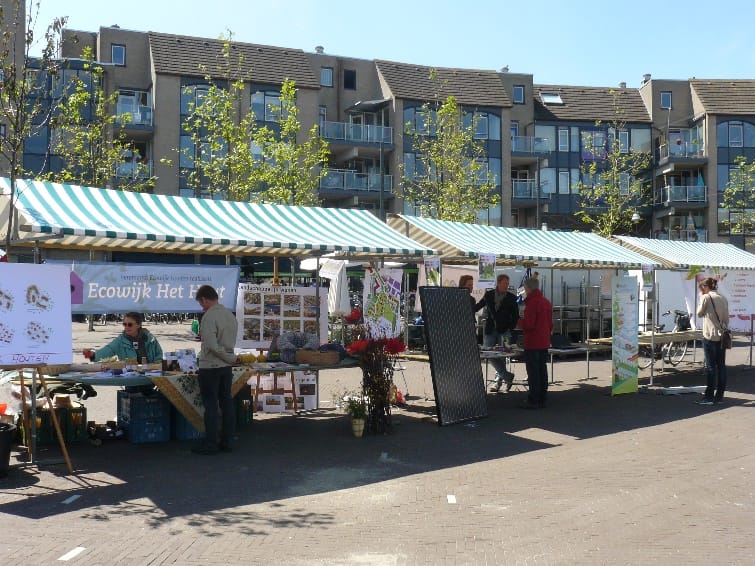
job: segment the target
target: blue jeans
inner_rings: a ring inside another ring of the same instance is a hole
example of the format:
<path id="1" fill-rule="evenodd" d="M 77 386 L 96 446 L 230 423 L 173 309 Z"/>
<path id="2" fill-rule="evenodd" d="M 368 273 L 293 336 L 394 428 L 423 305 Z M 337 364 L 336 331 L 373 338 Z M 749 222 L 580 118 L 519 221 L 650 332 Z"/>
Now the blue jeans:
<path id="1" fill-rule="evenodd" d="M 511 341 L 511 337 L 512 335 L 510 331 L 501 332 L 493 331 L 493 333 L 483 335 L 483 347 L 492 347 L 504 344 L 505 341 Z M 491 359 L 490 361 L 496 372 L 496 379 L 502 381 L 504 376 L 508 373 L 504 359 Z"/>
<path id="2" fill-rule="evenodd" d="M 528 398 L 528 402 L 533 405 L 544 407 L 546 402 L 548 383 L 547 365 L 548 349 L 525 349 L 524 354 L 527 372 L 529 393 Z"/>
<path id="3" fill-rule="evenodd" d="M 232 384 L 233 376 L 231 366 L 218 368 L 204 369 L 200 368 L 198 377 L 200 393 L 204 406 L 204 421 L 206 432 L 206 443 L 208 447 L 217 448 L 219 439 L 221 445 L 230 447 L 235 431 L 235 408 L 232 393 Z M 218 408 L 222 413 L 222 429 L 218 435 Z"/>
<path id="4" fill-rule="evenodd" d="M 723 397 L 727 381 L 727 369 L 725 364 L 726 350 L 721 347 L 721 342 L 703 339 L 702 343 L 704 355 L 704 368 L 707 386 L 704 394 L 705 398 L 709 400 L 720 401 Z"/>

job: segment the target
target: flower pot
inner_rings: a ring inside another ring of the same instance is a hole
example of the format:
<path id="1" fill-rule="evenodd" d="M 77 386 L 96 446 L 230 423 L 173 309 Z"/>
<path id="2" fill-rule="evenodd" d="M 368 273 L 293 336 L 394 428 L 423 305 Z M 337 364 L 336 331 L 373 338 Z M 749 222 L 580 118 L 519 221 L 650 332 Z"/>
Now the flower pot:
<path id="1" fill-rule="evenodd" d="M 364 435 L 363 434 L 365 423 L 365 419 L 359 418 L 352 418 L 351 423 L 353 433 L 355 437 L 360 438 Z"/>

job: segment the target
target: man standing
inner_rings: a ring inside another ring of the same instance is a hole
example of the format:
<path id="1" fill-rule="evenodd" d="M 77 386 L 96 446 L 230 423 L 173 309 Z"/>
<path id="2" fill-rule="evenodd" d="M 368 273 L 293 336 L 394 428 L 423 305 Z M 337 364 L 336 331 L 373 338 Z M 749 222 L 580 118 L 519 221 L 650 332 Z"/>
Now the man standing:
<path id="1" fill-rule="evenodd" d="M 237 360 L 234 350 L 238 329 L 237 321 L 232 312 L 219 303 L 218 293 L 212 286 L 204 285 L 197 290 L 195 298 L 204 312 L 200 323 L 201 348 L 198 362 L 200 394 L 205 408 L 204 419 L 206 438 L 204 443 L 192 449 L 194 453 L 208 455 L 215 454 L 219 451 L 230 452 L 232 439 L 235 431 L 235 409 L 232 394 L 232 365 Z M 222 414 L 222 431 L 218 432 L 218 408 Z"/>
<path id="2" fill-rule="evenodd" d="M 475 313 L 482 308 L 487 306 L 487 317 L 484 330 L 483 345 L 489 347 L 500 345 L 507 341 L 511 342 L 511 332 L 516 326 L 519 319 L 519 314 L 515 295 L 508 291 L 510 279 L 507 274 L 498 274 L 496 281 L 496 287 L 486 291 L 482 299 L 474 306 Z M 508 392 L 513 382 L 514 374 L 506 369 L 505 361 L 493 358 L 492 363 L 496 371 L 495 383 L 491 390 L 496 392 L 500 390 L 501 385 L 505 380 Z"/>
<path id="3" fill-rule="evenodd" d="M 524 281 L 525 298 L 524 303 L 524 316 L 519 320 L 518 325 L 523 331 L 523 345 L 528 381 L 529 393 L 527 401 L 520 405 L 522 409 L 540 409 L 545 407 L 548 383 L 547 366 L 548 347 L 550 347 L 553 324 L 552 315 L 552 306 L 539 289 L 539 281 L 535 278 L 530 278 Z"/>

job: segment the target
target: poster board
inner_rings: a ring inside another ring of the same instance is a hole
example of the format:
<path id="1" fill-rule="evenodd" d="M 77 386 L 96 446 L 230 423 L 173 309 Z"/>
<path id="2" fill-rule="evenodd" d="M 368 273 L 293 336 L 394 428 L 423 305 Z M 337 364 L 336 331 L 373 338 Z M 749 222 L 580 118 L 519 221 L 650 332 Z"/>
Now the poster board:
<path id="1" fill-rule="evenodd" d="M 365 272 L 364 291 L 364 321 L 370 336 L 375 337 L 394 338 L 399 336 L 401 332 L 400 306 L 403 270 L 392 268 L 370 268 Z"/>
<path id="2" fill-rule="evenodd" d="M 479 350 L 471 320 L 472 309 L 466 289 L 424 286 L 419 289 L 422 302 L 429 357 L 439 426 L 443 426 L 487 416 L 486 395 Z"/>
<path id="3" fill-rule="evenodd" d="M 321 342 L 327 339 L 327 289 L 319 288 L 319 298 L 316 287 L 299 287 L 247 284 L 240 284 L 238 288 L 236 312 L 239 328 L 237 346 L 244 349 L 268 348 L 273 338 L 283 332 L 297 332 L 319 333 Z"/>
<path id="4" fill-rule="evenodd" d="M 612 306 L 612 386 L 611 391 L 612 395 L 628 393 L 636 393 L 638 389 L 638 307 L 639 283 L 636 277 L 618 276 L 613 279 Z"/>
<path id="5" fill-rule="evenodd" d="M 39 264 L 27 264 L 0 262 L 0 365 L 10 365 L 31 366 L 43 364 L 66 364 L 73 362 L 72 345 L 70 269 L 67 265 Z"/>

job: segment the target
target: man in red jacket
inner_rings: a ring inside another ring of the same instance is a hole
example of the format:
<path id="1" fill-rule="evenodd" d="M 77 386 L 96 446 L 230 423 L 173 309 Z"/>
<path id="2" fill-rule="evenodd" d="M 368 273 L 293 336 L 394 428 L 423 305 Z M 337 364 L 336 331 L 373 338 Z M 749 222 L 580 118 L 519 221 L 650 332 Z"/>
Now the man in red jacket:
<path id="1" fill-rule="evenodd" d="M 528 400 L 519 406 L 528 409 L 539 409 L 545 407 L 548 382 L 547 367 L 548 348 L 550 347 L 553 323 L 552 316 L 552 305 L 543 295 L 539 288 L 539 281 L 535 278 L 530 278 L 524 281 L 525 298 L 523 318 L 519 319 L 518 326 L 523 332 L 523 344 L 529 391 Z"/>

